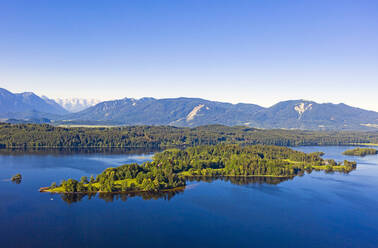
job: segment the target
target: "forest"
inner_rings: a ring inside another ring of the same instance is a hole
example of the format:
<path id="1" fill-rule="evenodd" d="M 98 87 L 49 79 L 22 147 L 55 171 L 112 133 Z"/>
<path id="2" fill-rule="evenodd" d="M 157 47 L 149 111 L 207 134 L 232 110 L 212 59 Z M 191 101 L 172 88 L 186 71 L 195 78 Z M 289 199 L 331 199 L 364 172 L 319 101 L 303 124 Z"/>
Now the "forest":
<path id="1" fill-rule="evenodd" d="M 156 153 L 151 161 L 140 164 L 128 164 L 113 168 L 108 168 L 99 175 L 88 178 L 84 176 L 79 180 L 72 179 L 64 180 L 59 184 L 53 182 L 50 187 L 41 188 L 42 192 L 64 193 L 125 192 L 158 192 L 182 188 L 186 185 L 186 181 L 192 178 L 205 177 L 256 177 L 260 176 L 269 177 L 291 177 L 315 170 L 324 170 L 328 172 L 336 171 L 348 173 L 356 168 L 356 162 L 345 161 L 339 164 L 333 160 L 326 160 L 321 157 L 324 153 L 318 152 L 308 154 L 285 147 L 265 145 L 252 145 L 246 146 L 238 145 L 220 144 L 191 147 L 184 149 L 168 149 L 160 153 Z"/>
<path id="2" fill-rule="evenodd" d="M 290 130 L 279 129 L 269 130 L 252 128 L 244 126 L 236 126 L 232 127 L 217 125 L 202 126 L 193 128 L 182 128 L 170 126 L 136 126 L 104 127 L 91 128 L 85 127 L 64 128 L 46 124 L 16 124 L 0 123 L 0 148 L 113 148 L 136 147 L 164 147 L 187 146 L 226 144 L 235 144 L 252 145 L 259 144 L 285 146 L 318 145 L 327 145 L 378 144 L 378 132 L 355 132 L 343 131 L 337 132 Z"/>

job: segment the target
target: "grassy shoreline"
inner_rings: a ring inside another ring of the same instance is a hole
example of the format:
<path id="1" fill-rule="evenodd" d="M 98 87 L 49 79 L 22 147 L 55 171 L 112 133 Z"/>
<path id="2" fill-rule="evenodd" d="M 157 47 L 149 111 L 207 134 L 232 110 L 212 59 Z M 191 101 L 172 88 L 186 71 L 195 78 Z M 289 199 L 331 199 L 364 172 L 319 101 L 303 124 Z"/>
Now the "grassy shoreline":
<path id="1" fill-rule="evenodd" d="M 378 150 L 377 150 L 373 148 L 362 148 L 358 147 L 356 148 L 344 151 L 343 154 L 343 155 L 352 156 L 360 156 L 362 157 L 368 155 L 374 155 L 378 154 Z"/>
<path id="2" fill-rule="evenodd" d="M 352 143 L 349 145 L 354 146 L 378 146 L 378 143 Z"/>

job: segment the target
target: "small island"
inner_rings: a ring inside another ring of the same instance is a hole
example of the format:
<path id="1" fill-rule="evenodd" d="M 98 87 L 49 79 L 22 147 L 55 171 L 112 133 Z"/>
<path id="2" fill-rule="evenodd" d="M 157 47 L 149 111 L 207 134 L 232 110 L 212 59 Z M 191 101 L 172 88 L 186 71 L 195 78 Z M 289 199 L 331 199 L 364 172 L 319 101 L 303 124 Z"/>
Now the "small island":
<path id="1" fill-rule="evenodd" d="M 345 150 L 347 151 L 343 152 L 343 155 L 356 156 L 360 156 L 373 155 L 378 154 L 378 150 L 371 148 L 354 148 L 356 149 Z"/>
<path id="2" fill-rule="evenodd" d="M 63 180 L 59 185 L 54 182 L 48 187 L 41 188 L 40 192 L 63 193 L 93 193 L 97 192 L 104 193 L 108 192 L 121 193 L 150 192 L 159 192 L 170 191 L 184 188 L 187 180 L 197 177 L 221 177 L 225 178 L 246 177 L 263 177 L 286 178 L 302 174 L 306 171 L 321 170 L 329 172 L 336 171 L 348 173 L 356 168 L 356 162 L 345 161 L 341 163 L 331 160 L 321 159 L 323 153 L 317 152 L 308 154 L 285 147 L 262 145 L 243 146 L 239 145 L 222 145 L 212 145 L 191 147 L 184 149 L 169 149 L 154 155 L 153 160 L 140 165 L 135 163 L 123 165 L 118 167 L 105 169 L 101 174 L 88 178 L 84 175 L 80 181 L 73 179 Z"/>
<path id="3" fill-rule="evenodd" d="M 22 180 L 22 178 L 21 174 L 17 174 L 13 176 L 12 175 L 11 181 L 15 183 L 20 184 Z"/>

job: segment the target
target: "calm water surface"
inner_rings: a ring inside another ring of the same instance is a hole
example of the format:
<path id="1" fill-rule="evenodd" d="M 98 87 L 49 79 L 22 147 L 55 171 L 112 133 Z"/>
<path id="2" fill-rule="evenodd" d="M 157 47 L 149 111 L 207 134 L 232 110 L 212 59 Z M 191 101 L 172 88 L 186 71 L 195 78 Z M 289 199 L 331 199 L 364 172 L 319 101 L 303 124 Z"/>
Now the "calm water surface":
<path id="1" fill-rule="evenodd" d="M 246 181 L 236 181 L 209 180 L 209 182 L 190 182 L 186 190 L 173 195 L 148 196 L 121 196 L 97 195 L 89 199 L 87 195 L 75 203 L 73 199 L 62 199 L 60 195 L 54 195 L 38 192 L 38 188 L 71 177 L 78 179 L 84 175 L 88 176 L 99 173 L 107 167 L 133 162 L 143 162 L 152 158 L 150 153 L 140 154 L 123 153 L 111 154 L 95 153 L 47 153 L 35 154 L 13 153 L 0 153 L 0 247 L 7 247 L 257 247 L 378 247 L 378 156 L 347 157 L 340 154 L 349 147 L 301 147 L 296 149 L 307 152 L 320 151 L 325 152 L 325 158 L 357 160 L 358 168 L 349 174 L 315 172 L 281 182 L 263 179 Z M 21 173 L 23 177 L 21 184 L 14 184 L 6 179 L 17 173 Z"/>

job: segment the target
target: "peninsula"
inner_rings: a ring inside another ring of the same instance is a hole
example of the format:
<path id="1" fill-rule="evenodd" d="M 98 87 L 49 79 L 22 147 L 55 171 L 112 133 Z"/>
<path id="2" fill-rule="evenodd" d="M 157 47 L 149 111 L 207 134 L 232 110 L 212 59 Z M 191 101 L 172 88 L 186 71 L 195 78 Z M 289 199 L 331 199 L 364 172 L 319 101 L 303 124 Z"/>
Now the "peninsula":
<path id="1" fill-rule="evenodd" d="M 347 149 L 344 153 L 343 151 L 343 155 L 356 156 L 360 156 L 373 155 L 378 154 L 378 150 L 371 148 L 358 148 L 360 147 L 348 150 Z"/>

